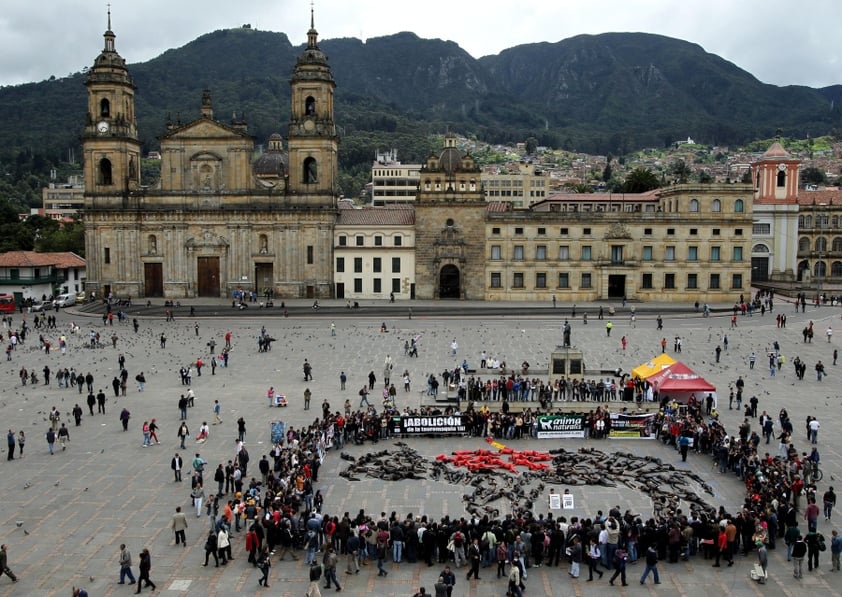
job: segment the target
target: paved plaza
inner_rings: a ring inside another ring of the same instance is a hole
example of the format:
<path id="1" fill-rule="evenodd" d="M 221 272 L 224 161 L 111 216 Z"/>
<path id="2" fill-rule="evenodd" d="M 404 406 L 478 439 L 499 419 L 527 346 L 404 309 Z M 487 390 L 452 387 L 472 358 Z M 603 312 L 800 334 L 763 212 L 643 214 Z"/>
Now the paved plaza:
<path id="1" fill-rule="evenodd" d="M 782 302 L 771 315 L 738 318 L 738 328 L 731 329 L 730 313 L 707 318 L 675 306 L 638 304 L 634 328 L 628 310 L 617 304 L 610 338 L 596 315 L 599 306 L 579 305 L 574 319 L 569 305 L 493 304 L 493 313 L 485 303 L 412 303 L 413 319 L 406 306 L 370 305 L 354 313 L 324 300 L 318 313 L 293 300 L 286 319 L 280 309 L 237 311 L 223 300 L 217 305 L 200 304 L 195 318 L 188 317 L 188 303 L 177 309 L 174 322 L 164 322 L 163 307 L 137 308 L 139 331 L 134 333 L 130 322 L 105 326 L 90 305 L 58 313 L 58 329 L 44 333 L 54 347 L 48 356 L 38 349 L 38 329 L 0 367 L 0 414 L 4 428 L 26 431 L 25 458 L 4 463 L 0 541 L 8 544 L 9 564 L 20 581 L 0 577 L 0 595 L 70 595 L 72 585 L 85 587 L 91 596 L 128 595 L 134 587 L 117 585 L 119 544 L 126 543 L 132 553 L 135 575 L 141 548 L 151 550 L 153 580 L 164 595 L 305 595 L 309 571 L 302 561 L 273 561 L 268 589 L 257 587 L 258 572 L 244 560 L 244 533 L 231 535 L 236 560 L 224 568 L 203 567 L 207 519 L 188 516 L 187 549 L 176 546 L 168 524 L 177 505 L 190 512 L 189 482 L 173 483 L 169 462 L 178 451 L 188 462 L 199 451 L 212 469 L 235 456 L 236 419 L 245 418 L 252 467 L 270 448 L 270 422 L 277 419 L 298 427 L 320 416 L 323 399 L 338 411 L 348 397 L 356 408 L 369 371 L 375 372 L 380 390 L 384 359 L 392 355 L 399 407 L 420 405 L 425 378 L 463 361 L 476 367 L 481 350 L 514 366 L 527 359 L 537 369 L 545 369 L 566 317 L 571 321 L 573 345 L 583 350 L 586 369 L 630 369 L 660 353 L 660 337 L 666 337 L 670 354 L 675 335 L 683 338 L 683 353 L 675 356 L 718 387 L 722 421 L 735 434 L 743 415 L 727 409 L 727 386 L 743 374 L 746 400 L 753 395 L 774 419 L 784 406 L 795 423 L 795 447 L 809 451 L 803 424 L 808 415 L 817 416 L 822 426 L 819 442 L 825 481 L 818 486 L 820 495 L 835 479 L 842 491 L 842 442 L 837 438 L 842 419 L 842 395 L 831 353 L 842 344 L 842 308 L 810 308 L 803 315 Z M 770 552 L 770 582 L 761 588 L 748 578 L 756 557 L 737 556 L 734 567 L 713 569 L 700 555 L 678 564 L 660 563 L 661 593 L 688 595 L 788 595 L 801 594 L 842 595 L 842 573 L 830 573 L 830 551 L 821 554 L 821 567 L 797 582 L 781 548 Z M 358 512 L 464 516 L 461 496 L 469 489 L 430 480 L 387 482 L 371 479 L 351 483 L 337 475 L 348 464 L 331 450 L 320 472 L 317 488 L 325 495 L 324 513 Z M 586 443 L 606 452 L 625 451 L 654 456 L 704 476 L 716 492 L 709 503 L 734 511 L 744 499 L 738 478 L 713 472 L 710 457 L 692 454 L 683 466 L 676 452 L 653 440 L 523 440 L 510 443 L 514 448 L 575 450 Z M 188 424 L 193 435 L 203 421 L 213 422 L 213 400 L 221 402 L 223 424 L 210 427 L 209 441 L 178 450 L 178 398 L 184 390 L 177 370 L 201 357 L 209 364 L 208 342 L 214 339 L 218 353 L 229 330 L 234 338 L 229 367 L 194 375 L 195 407 L 189 410 Z M 341 576 L 345 594 L 410 597 L 422 585 L 431 593 L 440 568 L 417 564 L 388 564 L 389 577 L 377 578 L 375 565 L 367 567 L 356 577 Z M 656 586 L 638 584 L 642 563 L 628 567 L 629 587 L 569 580 L 566 567 L 529 569 L 526 595 L 654 594 Z M 576 509 L 564 514 L 591 515 L 616 505 L 650 516 L 649 498 L 625 488 L 572 487 Z M 84 393 L 43 384 L 43 366 L 91 372 L 108 397 L 105 415 L 89 416 Z M 479 582 L 465 582 L 464 570 L 458 570 L 453 596 L 503 597 L 507 586 L 488 569 Z M 428 458 L 455 450 L 488 447 L 480 438 L 434 439 L 402 440 Z M 51 456 L 44 438 L 52 406 L 57 406 L 70 429 L 70 447 Z M 122 352 L 129 374 L 128 396 L 114 399 L 111 385 Z M 161 444 L 143 450 L 141 424 L 154 417 L 159 421 Z M 777 340 L 788 363 L 771 378 L 765 354 Z M 265 394 L 270 385 L 288 397 L 288 408 L 270 408 Z M 41 385 L 21 387 L 17 371 L 23 366 L 37 372 Z M 270 352 L 258 353 L 257 338 L 262 325 L 276 340 Z M 347 449 L 353 456 L 392 447 L 393 440 Z M 832 527 L 842 529 L 842 514 L 837 507 L 833 523 L 820 521 L 819 529 L 829 540 Z M 808 364 L 805 379 L 797 382 L 791 364 L 797 355 Z M 102 333 L 105 348 L 83 347 L 91 330 Z M 404 343 L 418 336 L 419 358 L 404 356 Z M 813 320 L 816 338 L 809 345 L 802 342 L 801 329 Z M 117 415 L 125 406 L 132 414 L 128 432 L 123 432 Z M 78 401 L 86 414 L 77 428 L 69 412 Z M 826 365 L 828 376 L 819 383 L 812 368 L 820 358 Z M 716 364 L 714 348 L 727 333 L 729 346 Z M 313 365 L 313 380 L 304 384 L 302 368 L 305 357 Z M 404 393 L 399 373 L 409 370 L 413 391 Z M 147 388 L 140 394 L 132 380 L 143 370 Z M 309 386 L 313 395 L 310 411 L 303 411 L 303 392 Z M 776 329 L 774 314 L 787 313 L 787 329 Z M 56 349 L 61 333 L 69 335 L 66 355 Z M 829 324 L 839 330 L 829 344 L 824 333 Z M 340 371 L 348 374 L 347 391 L 340 391 Z M 68 334 L 71 320 L 81 327 L 78 335 Z M 747 356 L 757 353 L 757 365 L 750 371 Z M 664 317 L 664 331 L 656 331 L 656 315 Z M 160 347 L 160 334 L 167 333 L 166 349 Z M 454 338 L 459 346 L 455 357 L 450 352 Z M 16 313 L 12 324 L 17 328 L 22 316 Z M 582 323 L 583 310 L 589 313 L 588 325 Z"/>

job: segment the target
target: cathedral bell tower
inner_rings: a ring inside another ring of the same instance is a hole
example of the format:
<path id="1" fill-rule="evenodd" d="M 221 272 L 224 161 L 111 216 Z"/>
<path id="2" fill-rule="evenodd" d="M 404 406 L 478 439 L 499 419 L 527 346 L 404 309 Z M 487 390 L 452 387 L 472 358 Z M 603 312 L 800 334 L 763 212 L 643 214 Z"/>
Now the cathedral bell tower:
<path id="1" fill-rule="evenodd" d="M 89 71 L 85 82 L 88 92 L 88 109 L 84 132 L 82 137 L 85 167 L 84 172 L 86 194 L 90 196 L 103 195 L 124 195 L 140 183 L 140 172 L 141 144 L 137 136 L 134 93 L 136 88 L 126 66 L 126 62 L 117 52 L 115 46 L 115 35 L 111 29 L 111 14 L 108 10 L 108 27 L 104 35 L 104 47 Z"/>
<path id="2" fill-rule="evenodd" d="M 325 55 L 318 47 L 313 12 L 311 7 L 311 25 L 308 35 L 307 47 L 298 58 L 290 81 L 291 89 L 291 112 L 288 135 L 289 177 L 288 194 L 314 206 L 335 207 L 338 193 L 338 166 L 337 162 L 338 142 L 334 117 L 334 93 L 336 85 Z"/>

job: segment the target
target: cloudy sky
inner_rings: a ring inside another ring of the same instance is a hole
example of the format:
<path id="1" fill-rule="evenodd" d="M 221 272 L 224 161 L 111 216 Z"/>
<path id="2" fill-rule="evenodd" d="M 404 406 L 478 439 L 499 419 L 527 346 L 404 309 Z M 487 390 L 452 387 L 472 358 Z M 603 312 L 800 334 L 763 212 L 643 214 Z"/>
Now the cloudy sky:
<path id="1" fill-rule="evenodd" d="M 553 42 L 583 33 L 630 32 L 656 33 L 691 41 L 745 69 L 764 82 L 780 85 L 800 84 L 818 87 L 842 83 L 842 46 L 836 41 L 842 26 L 842 4 L 837 0 L 806 0 L 796 3 L 785 0 L 398 0 L 315 0 L 316 27 L 321 38 L 353 37 L 364 39 L 410 30 L 422 37 L 452 40 L 476 58 L 517 45 L 542 41 Z M 112 20 L 119 52 L 130 64 L 150 60 L 170 48 L 180 47 L 206 32 L 249 24 L 260 29 L 287 33 L 293 44 L 304 44 L 309 23 L 310 0 L 111 0 Z M 60 78 L 91 64 L 102 45 L 102 34 L 106 27 L 107 0 L 45 0 L 32 4 L 24 0 L 3 0 L 0 16 L 0 85 L 39 81 L 54 75 Z"/>

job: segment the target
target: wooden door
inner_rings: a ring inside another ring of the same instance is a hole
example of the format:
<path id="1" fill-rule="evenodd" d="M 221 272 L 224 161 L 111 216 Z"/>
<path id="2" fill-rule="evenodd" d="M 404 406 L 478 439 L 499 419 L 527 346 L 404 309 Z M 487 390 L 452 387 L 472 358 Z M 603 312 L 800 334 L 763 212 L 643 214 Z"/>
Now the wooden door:
<path id="1" fill-rule="evenodd" d="M 267 289 L 274 291 L 273 263 L 255 263 L 255 291 L 262 296 L 266 294 Z"/>
<path id="2" fill-rule="evenodd" d="M 198 257 L 197 264 L 197 272 L 198 276 L 197 285 L 199 297 L 220 297 L 220 283 L 219 274 L 220 268 L 219 261 L 219 257 Z"/>
<path id="3" fill-rule="evenodd" d="M 144 297 L 164 297 L 163 285 L 162 263 L 144 263 Z"/>

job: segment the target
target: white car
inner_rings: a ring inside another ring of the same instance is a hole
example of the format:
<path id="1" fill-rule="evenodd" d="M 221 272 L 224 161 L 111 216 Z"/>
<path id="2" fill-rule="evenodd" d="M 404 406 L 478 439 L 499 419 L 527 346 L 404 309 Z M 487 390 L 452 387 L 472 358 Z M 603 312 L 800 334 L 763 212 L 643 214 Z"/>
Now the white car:
<path id="1" fill-rule="evenodd" d="M 53 308 L 57 307 L 61 308 L 74 305 L 76 304 L 76 297 L 75 293 L 66 293 L 60 295 L 54 299 L 53 304 Z"/>

